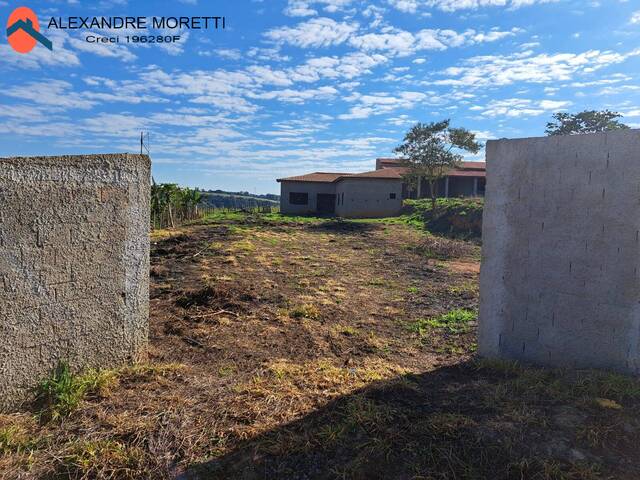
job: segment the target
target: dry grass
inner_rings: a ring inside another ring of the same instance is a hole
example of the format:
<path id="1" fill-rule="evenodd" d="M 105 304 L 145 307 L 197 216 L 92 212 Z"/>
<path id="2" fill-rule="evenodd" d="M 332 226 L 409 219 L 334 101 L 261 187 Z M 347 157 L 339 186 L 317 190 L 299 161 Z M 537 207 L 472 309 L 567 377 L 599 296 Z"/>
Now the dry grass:
<path id="1" fill-rule="evenodd" d="M 478 246 L 429 236 L 396 222 L 328 222 L 318 219 L 282 219 L 274 215 L 244 216 L 235 214 L 155 236 L 153 243 L 149 363 L 114 370 L 85 372 L 49 384 L 47 400 L 37 408 L 0 416 L 0 478 L 132 479 L 136 478 L 305 479 L 637 479 L 640 468 L 638 457 L 640 384 L 625 377 L 595 372 L 569 372 L 527 368 L 507 362 L 474 361 L 475 320 L 449 312 L 477 311 Z"/>

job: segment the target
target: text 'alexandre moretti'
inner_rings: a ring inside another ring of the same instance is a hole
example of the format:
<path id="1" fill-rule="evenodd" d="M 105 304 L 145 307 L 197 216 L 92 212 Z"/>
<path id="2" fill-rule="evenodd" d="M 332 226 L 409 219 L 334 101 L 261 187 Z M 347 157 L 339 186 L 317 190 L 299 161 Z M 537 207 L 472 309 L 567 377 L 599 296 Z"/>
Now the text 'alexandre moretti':
<path id="1" fill-rule="evenodd" d="M 93 28 L 102 29 L 145 29 L 149 27 L 156 29 L 222 29 L 226 28 L 226 20 L 224 16 L 163 17 L 123 17 L 119 16 L 111 17 L 85 17 L 72 16 L 68 17 L 51 17 L 48 24 L 48 28 L 61 29 L 89 29 Z"/>

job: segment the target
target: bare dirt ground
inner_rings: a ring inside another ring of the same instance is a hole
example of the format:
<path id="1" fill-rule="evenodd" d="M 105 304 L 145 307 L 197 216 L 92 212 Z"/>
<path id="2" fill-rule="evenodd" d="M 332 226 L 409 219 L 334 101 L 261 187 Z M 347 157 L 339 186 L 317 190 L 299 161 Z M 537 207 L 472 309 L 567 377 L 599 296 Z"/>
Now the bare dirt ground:
<path id="1" fill-rule="evenodd" d="M 146 363 L 105 373 L 88 388 L 77 409 L 57 420 L 48 420 L 31 410 L 0 416 L 0 476 L 7 478 L 397 479 L 640 479 L 639 439 L 640 383 L 622 376 L 594 372 L 570 372 L 521 367 L 512 363 L 475 360 L 475 315 L 478 299 L 479 247 L 469 243 L 432 237 L 399 222 L 343 222 L 232 214 L 171 232 L 157 232 L 152 241 L 150 346 Z"/>

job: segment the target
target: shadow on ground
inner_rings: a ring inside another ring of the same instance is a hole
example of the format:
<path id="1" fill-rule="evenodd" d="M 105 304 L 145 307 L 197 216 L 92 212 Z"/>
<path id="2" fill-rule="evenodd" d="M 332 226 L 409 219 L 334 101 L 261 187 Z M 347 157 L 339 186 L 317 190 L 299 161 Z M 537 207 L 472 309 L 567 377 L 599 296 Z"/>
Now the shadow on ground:
<path id="1" fill-rule="evenodd" d="M 312 232 L 341 233 L 346 233 L 350 234 L 357 233 L 366 233 L 380 228 L 380 226 L 373 223 L 344 221 L 339 219 L 332 219 L 334 220 L 329 220 L 319 223 L 310 224 L 307 229 Z"/>
<path id="2" fill-rule="evenodd" d="M 191 467 L 184 478 L 242 479 L 553 479 L 638 478 L 640 461 L 634 449 L 638 439 L 637 423 L 631 422 L 627 434 L 619 435 L 597 430 L 598 425 L 620 422 L 615 412 L 599 410 L 588 399 L 591 394 L 598 395 L 602 380 L 564 380 L 563 373 L 540 369 L 518 369 L 485 367 L 475 363 L 466 363 L 418 375 L 408 375 L 386 382 L 379 382 L 355 393 L 335 400 L 307 416 L 244 442 L 227 455 Z M 591 441 L 584 431 L 599 432 L 598 441 Z"/>

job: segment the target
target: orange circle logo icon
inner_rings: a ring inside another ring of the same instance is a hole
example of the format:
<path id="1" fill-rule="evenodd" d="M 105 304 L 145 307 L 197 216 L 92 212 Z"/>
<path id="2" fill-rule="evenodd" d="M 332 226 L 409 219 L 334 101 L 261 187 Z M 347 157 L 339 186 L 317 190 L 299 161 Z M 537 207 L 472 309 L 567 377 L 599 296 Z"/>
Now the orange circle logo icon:
<path id="1" fill-rule="evenodd" d="M 7 32 L 8 42 L 14 50 L 20 53 L 28 53 L 35 47 L 39 40 L 39 37 L 45 38 L 39 34 L 40 28 L 36 14 L 30 9 L 26 7 L 18 7 L 10 14 L 7 24 Z"/>

